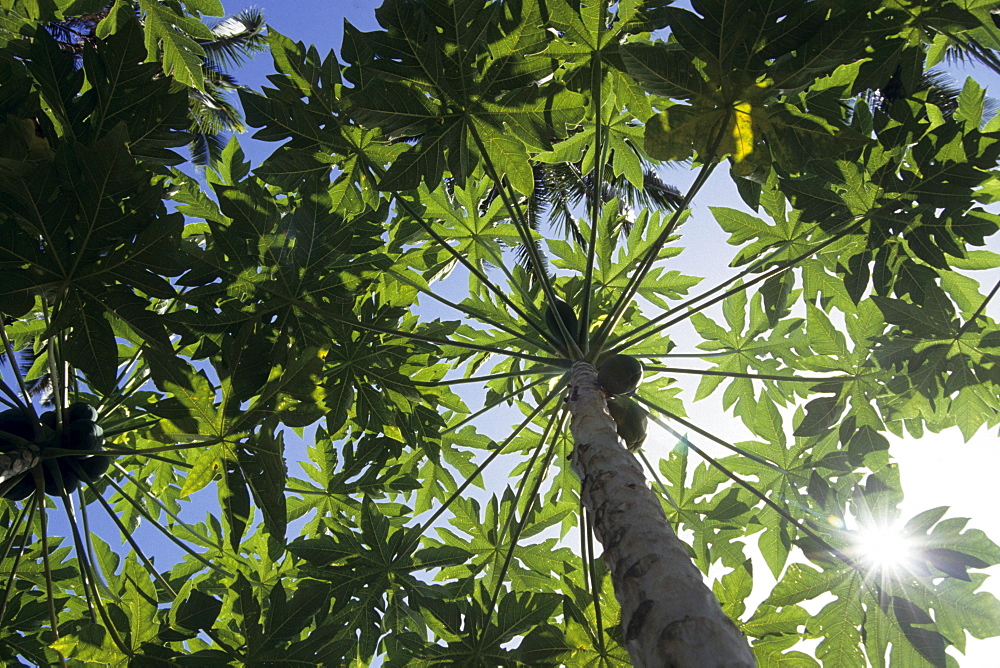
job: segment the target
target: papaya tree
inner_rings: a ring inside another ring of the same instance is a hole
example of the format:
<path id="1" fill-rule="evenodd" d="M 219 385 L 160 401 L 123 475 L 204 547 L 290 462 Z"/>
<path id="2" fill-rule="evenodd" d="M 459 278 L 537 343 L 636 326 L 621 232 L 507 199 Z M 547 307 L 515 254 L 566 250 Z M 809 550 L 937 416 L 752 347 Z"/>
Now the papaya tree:
<path id="1" fill-rule="evenodd" d="M 984 90 L 971 78 L 947 106 L 926 75 L 952 48 L 967 49 L 987 65 L 999 46 L 988 3 L 698 0 L 685 9 L 665 2 L 388 0 L 375 13 L 381 28 L 364 33 L 347 24 L 340 58 L 269 30 L 275 72 L 260 93 L 240 92 L 254 139 L 281 144 L 254 169 L 233 139 L 201 181 L 142 147 L 173 127 L 182 146 L 189 124 L 144 112 L 189 99 L 166 76 L 103 78 L 105 60 L 152 70 L 137 20 L 111 25 L 80 73 L 38 32 L 0 63 L 10 72 L 0 168 L 0 268 L 6 369 L 0 425 L 6 591 L 0 610 L 0 655 L 7 661 L 197 664 L 394 665 L 953 665 L 968 639 L 997 635 L 1000 606 L 981 586 L 1000 551 L 984 534 L 936 507 L 899 523 L 913 547 L 897 569 L 868 562 L 857 549 L 864 527 L 897 522 L 903 493 L 889 438 L 958 426 L 967 437 L 1000 422 L 994 285 L 981 288 L 972 272 L 1000 267 L 1000 256 L 985 247 L 995 233 L 1000 120 L 986 117 Z M 729 273 L 704 279 L 670 267 L 684 254 L 719 255 L 696 244 L 704 207 L 728 237 Z M 652 207 L 615 195 L 650 186 L 649 166 L 671 164 L 690 172 L 677 192 Z M 699 376 L 693 399 L 710 401 L 740 425 L 697 421 L 681 380 Z M 105 121 L 105 111 L 138 99 L 135 114 L 150 130 Z M 734 183 L 745 207 L 719 207 L 711 191 L 723 179 Z M 172 540 L 180 552 L 160 559 L 146 525 Z M 572 180 L 572 198 L 552 198 L 547 174 Z M 52 391 L 32 401 L 31 384 L 48 373 Z M 87 515 L 99 509 L 111 524 L 103 534 Z M 62 540 L 53 522 L 60 512 L 70 537 Z M 139 97 L 124 85 L 161 86 Z"/>

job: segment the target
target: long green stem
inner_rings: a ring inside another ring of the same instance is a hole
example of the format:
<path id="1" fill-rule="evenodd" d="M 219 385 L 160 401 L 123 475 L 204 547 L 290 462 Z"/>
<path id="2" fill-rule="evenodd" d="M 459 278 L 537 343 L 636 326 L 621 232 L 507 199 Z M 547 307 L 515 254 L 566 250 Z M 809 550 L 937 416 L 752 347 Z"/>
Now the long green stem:
<path id="1" fill-rule="evenodd" d="M 487 404 L 481 409 L 462 420 L 458 423 L 445 429 L 442 434 L 450 433 L 471 422 L 481 415 L 487 412 L 496 406 L 515 397 L 519 396 L 538 385 L 548 381 L 548 377 L 541 377 L 527 384 L 523 387 L 508 393 L 499 397 L 492 402 Z M 558 386 L 561 387 L 565 385 L 565 380 Z"/>
<path id="2" fill-rule="evenodd" d="M 586 525 L 585 510 L 582 497 L 578 497 L 578 512 L 581 519 L 581 526 L 579 532 L 580 542 L 581 572 L 586 588 L 591 594 L 596 606 L 599 599 L 599 594 L 594 583 L 593 573 L 589 567 L 590 562 L 594 558 L 593 551 L 593 545 L 589 535 L 589 526 Z M 600 627 L 592 628 L 582 609 L 580 622 L 590 638 L 592 643 L 598 645 L 598 637 L 604 633 Z"/>
<path id="3" fill-rule="evenodd" d="M 39 515 L 40 521 L 40 531 L 44 577 L 49 616 L 53 643 L 59 640 L 58 619 L 55 608 L 53 584 L 48 541 L 47 526 L 47 515 L 44 508 L 44 482 L 41 471 L 37 468 L 32 471 L 36 484 L 36 503 L 43 507 Z M 65 658 L 59 653 L 61 663 L 65 666 Z"/>
<path id="4" fill-rule="evenodd" d="M 61 361 L 61 365 L 62 393 L 61 398 L 64 406 L 69 407 L 70 388 L 71 384 L 77 386 L 75 375 L 71 371 L 70 365 L 63 352 L 67 347 L 67 333 L 63 331 L 58 334 L 57 340 L 58 344 L 57 353 L 57 359 Z"/>
<path id="5" fill-rule="evenodd" d="M 126 526 L 121 521 L 110 507 L 105 502 L 105 506 L 111 518 L 141 561 L 146 569 L 153 577 L 159 581 L 166 591 L 176 598 L 177 593 L 171 586 L 167 580 L 159 573 L 150 560 L 146 557 Z"/>
<path id="6" fill-rule="evenodd" d="M 682 215 L 709 178 L 717 165 L 716 156 L 728 126 L 731 110 L 722 119 L 711 145 L 709 153 L 703 157 L 705 162 L 691 185 L 661 233 L 657 237 L 640 261 L 639 266 L 630 278 L 626 288 L 618 298 L 608 318 L 602 326 L 596 338 L 596 348 L 602 349 L 637 292 L 644 279 L 655 263 L 663 246 L 679 225 Z"/>
<path id="7" fill-rule="evenodd" d="M 396 200 L 403 204 L 409 215 L 417 220 L 438 245 L 443 247 L 455 257 L 460 259 L 460 263 L 472 274 L 490 291 L 509 308 L 518 315 L 533 329 L 542 337 L 551 343 L 550 336 L 540 322 L 529 316 L 527 312 L 519 307 L 498 287 L 482 272 L 449 244 L 446 240 L 433 230 L 433 227 L 414 211 L 412 205 L 399 194 L 395 193 Z M 514 285 L 519 285 L 515 280 Z"/>
<path id="8" fill-rule="evenodd" d="M 89 517 L 84 492 L 86 485 L 81 485 L 77 490 L 78 499 L 80 506 L 80 512 L 83 519 L 84 536 L 86 545 L 87 555 L 91 562 L 95 563 L 95 551 L 93 546 L 92 533 L 90 527 Z M 98 588 L 106 584 L 102 577 L 102 573 L 98 572 L 94 574 L 99 578 L 96 584 Z"/>
<path id="9" fill-rule="evenodd" d="M 159 581 L 166 591 L 176 598 L 177 594 L 170 585 L 156 569 L 152 563 L 145 555 L 138 544 L 132 536 L 131 533 L 107 502 L 102 496 L 95 491 L 96 496 L 120 531 L 141 561 L 147 571 L 151 574 Z M 111 628 L 108 619 L 105 623 Z M 126 650 L 123 650 L 124 653 L 132 654 Z"/>
<path id="10" fill-rule="evenodd" d="M 107 401 L 107 397 L 105 397 L 97 408 L 99 412 L 103 417 L 109 415 L 119 406 L 123 404 L 125 400 L 135 392 L 150 379 L 151 375 L 148 369 L 142 369 L 141 372 L 137 373 L 130 378 L 127 383 L 122 384 L 112 396 L 111 401 Z M 116 383 L 116 388 L 119 387 Z"/>
<path id="11" fill-rule="evenodd" d="M 491 244 L 487 244 L 484 249 L 493 260 L 494 265 L 499 269 L 507 280 L 509 285 L 513 287 L 521 297 L 525 304 L 529 304 L 533 303 L 534 297 L 522 281 L 517 280 L 502 256 L 503 249 Z M 516 218 L 520 220 L 524 219 L 520 208 L 513 212 L 508 207 L 508 214 L 513 222 Z M 545 340 L 551 345 L 559 344 L 551 337 Z M 478 212 L 469 212 L 474 216 L 478 216 Z M 503 187 L 497 183 L 496 189 Z M 501 198 L 505 205 L 507 208 L 507 203 Z"/>
<path id="12" fill-rule="evenodd" d="M 768 460 L 724 440 L 714 435 L 666 409 L 660 407 L 636 395 L 636 399 L 641 403 L 656 410 L 665 416 L 677 422 L 720 445 L 734 452 L 774 471 L 790 476 L 790 472 Z"/>
<path id="13" fill-rule="evenodd" d="M 215 436 L 207 436 L 202 440 L 190 443 L 160 446 L 151 448 L 135 449 L 121 447 L 113 448 L 108 448 L 101 450 L 101 454 L 120 455 L 142 455 L 174 464 L 175 460 L 155 456 L 155 453 L 187 450 L 214 446 L 224 442 L 224 438 Z M 58 456 L 63 457 L 79 453 L 75 451 L 66 449 L 51 448 L 46 451 L 48 457 Z M 254 446 L 244 443 L 243 447 L 253 450 Z M 180 465 L 190 467 L 184 463 Z"/>
<path id="14" fill-rule="evenodd" d="M 53 475 L 57 489 L 65 507 L 72 533 L 78 561 L 81 565 L 80 573 L 87 605 L 93 620 L 96 624 L 95 607 L 106 629 L 119 651 L 128 656 L 133 655 L 129 647 L 124 643 L 110 617 L 97 589 L 94 571 L 88 558 L 84 544 L 75 521 L 75 513 L 73 513 L 71 498 L 66 491 L 61 472 L 59 467 L 52 467 Z M 74 461 L 71 465 L 80 477 L 84 477 L 78 464 Z"/>
<path id="15" fill-rule="evenodd" d="M 261 288 L 286 301 L 289 305 L 312 314 L 338 322 L 359 330 L 384 334 L 408 340 L 421 341 L 444 347 L 454 347 L 544 363 L 550 359 L 507 349 L 501 349 L 464 342 L 444 339 L 367 323 L 363 323 L 354 318 L 348 317 L 311 304 L 293 296 L 272 290 L 265 286 Z M 521 317 L 546 340 L 550 340 L 551 336 L 543 327 L 515 304 L 470 262 L 462 261 L 464 265 L 507 306 Z M 453 252 L 456 256 L 465 260 L 463 256 L 452 248 L 449 244 L 428 226 L 427 230 L 441 245 Z M 397 200 L 406 208 L 413 208 L 401 197 Z"/>
<path id="16" fill-rule="evenodd" d="M 27 474 L 21 474 L 8 477 L 0 483 L 0 496 L 6 495 L 6 493 L 19 483 L 19 481 Z M 8 433 L 0 431 L 0 438 L 5 438 L 4 434 Z"/>
<path id="17" fill-rule="evenodd" d="M 1000 60 L 993 51 L 981 47 L 970 39 L 960 43 L 967 49 L 983 64 L 990 69 L 996 74 L 1000 74 Z"/>
<path id="18" fill-rule="evenodd" d="M 470 261 L 453 247 L 440 235 L 432 227 L 415 208 L 412 204 L 397 191 L 391 191 L 391 196 L 410 217 L 417 221 L 432 238 L 474 276 L 491 292 L 515 313 L 519 315 L 528 325 L 544 338 L 549 336 L 544 327 L 516 305 L 510 298 Z M 364 163 L 370 173 L 371 178 L 376 181 L 385 174 L 384 168 L 372 162 L 367 156 L 363 156 Z"/>
<path id="19" fill-rule="evenodd" d="M 48 339 L 46 347 L 47 362 L 49 369 L 50 381 L 52 386 L 57 425 L 60 430 L 66 422 L 66 414 L 67 406 L 62 400 L 62 395 L 60 375 L 56 365 L 60 357 L 57 342 L 59 337 L 53 336 Z M 41 299 L 43 318 L 47 328 L 51 328 L 52 320 L 46 300 Z"/>
<path id="20" fill-rule="evenodd" d="M 206 447 L 204 442 L 169 446 L 164 446 L 160 448 L 151 448 L 147 450 L 121 449 L 110 448 L 101 450 L 102 453 L 113 455 L 124 455 L 141 454 L 146 457 L 167 463 L 178 467 L 190 469 L 194 466 L 182 461 L 161 456 L 152 453 L 167 449 L 176 451 L 195 448 Z M 79 450 L 64 448 L 50 447 L 45 449 L 42 459 L 47 460 L 79 456 Z"/>
<path id="21" fill-rule="evenodd" d="M 737 350 L 728 350 L 730 351 L 712 352 L 688 353 L 643 353 L 643 358 L 654 358 L 658 359 L 671 358 L 694 358 L 699 359 L 731 356 L 740 352 Z"/>
<path id="22" fill-rule="evenodd" d="M 965 38 L 961 38 L 949 30 L 936 25 L 936 30 L 956 44 L 964 51 L 969 53 L 982 64 L 997 74 L 1000 74 L 1000 59 L 991 50 L 982 48 L 975 41 Z M 906 10 L 912 20 L 919 21 L 922 18 L 911 10 Z"/>
<path id="23" fill-rule="evenodd" d="M 153 575 L 173 598 L 177 598 L 177 593 L 166 579 L 162 576 L 149 559 L 145 556 L 140 547 L 132 537 L 131 532 L 127 529 L 107 502 L 98 494 L 99 499 L 134 551 L 142 561 L 147 571 Z M 241 663 L 245 663 L 245 658 L 220 639 L 214 631 L 207 629 L 205 633 L 235 659 Z M 230 577 L 233 577 L 220 569 L 215 570 Z M 198 555 L 188 550 L 189 554 L 197 557 Z M 136 507 L 142 512 L 141 508 Z"/>
<path id="24" fill-rule="evenodd" d="M 95 490 L 95 493 L 102 505 L 108 513 L 110 517 L 133 550 L 142 562 L 146 569 L 153 577 L 159 581 L 166 591 L 176 598 L 177 593 L 163 577 L 148 558 L 146 557 L 141 548 L 132 536 L 131 532 L 120 519 L 105 499 Z M 88 484 L 92 484 L 88 480 Z"/>
<path id="25" fill-rule="evenodd" d="M 523 332 L 503 324 L 476 310 L 451 301 L 440 295 L 420 285 L 416 282 L 391 269 L 387 273 L 440 303 L 477 320 L 507 333 L 526 344 L 537 347 L 539 341 L 526 336 Z M 550 348 L 548 352 L 555 352 L 555 348 Z M 501 262 L 500 266 L 504 266 Z"/>
<path id="26" fill-rule="evenodd" d="M 603 657 L 606 653 L 606 645 L 604 635 L 601 589 L 601 584 L 596 572 L 596 561 L 594 543 L 594 534 L 593 523 L 589 513 L 584 507 L 582 513 L 583 525 L 581 530 L 585 532 L 589 555 L 586 564 L 588 571 L 595 611 L 595 619 L 597 642 L 599 655 Z"/>
<path id="27" fill-rule="evenodd" d="M 4 326 L 0 323 L 0 334 L 12 371 L 22 395 L 24 403 L 18 407 L 29 410 L 33 418 L 37 418 L 26 385 L 16 361 L 13 348 Z M 16 401 L 19 401 L 15 394 L 11 397 Z"/>
<path id="28" fill-rule="evenodd" d="M 815 248 L 803 253 L 791 260 L 781 264 L 695 308 L 696 303 L 706 299 L 750 274 L 754 267 L 759 267 L 769 259 L 767 258 L 718 284 L 709 290 L 684 301 L 628 332 L 613 338 L 608 342 L 615 352 L 621 352 L 640 340 L 656 334 L 697 312 L 709 307 L 729 296 L 795 267 L 803 260 L 819 252 L 836 241 L 851 233 L 869 219 L 867 215 L 853 222 L 844 229 L 821 243 Z M 683 315 L 656 326 L 682 310 Z M 645 330 L 654 327 L 652 331 L 642 334 Z M 774 253 L 783 252 L 782 248 Z M 618 345 L 623 339 L 625 343 Z"/>
<path id="29" fill-rule="evenodd" d="M 106 439 L 108 438 L 156 424 L 160 422 L 160 417 L 152 420 L 148 420 L 136 423 L 126 424 L 115 429 L 110 429 L 104 430 L 103 434 Z"/>
<path id="30" fill-rule="evenodd" d="M 708 301 L 690 308 L 685 312 L 659 325 L 640 337 L 635 335 L 634 331 L 627 335 L 628 339 L 623 343 L 614 347 L 611 352 L 617 353 L 627 349 L 638 341 L 654 335 L 682 321 L 690 318 L 693 314 L 704 310 L 739 292 L 744 291 L 755 285 L 796 267 L 801 260 L 820 251 L 837 240 L 848 232 L 846 231 L 841 234 L 826 240 L 808 253 L 801 255 L 793 261 L 765 272 L 750 280 L 720 294 Z M 675 313 L 680 307 L 676 307 L 656 318 L 659 320 L 670 313 Z M 645 325 L 649 325 L 648 321 Z"/>
<path id="31" fill-rule="evenodd" d="M 795 518 L 785 509 L 770 499 L 764 494 L 735 474 L 730 469 L 695 445 L 688 439 L 667 424 L 656 415 L 652 415 L 655 422 L 696 453 L 712 466 L 718 470 L 735 483 L 748 491 L 754 496 L 759 499 L 805 535 L 815 540 L 833 555 L 856 570 L 862 571 L 862 567 L 853 559 L 831 545 L 818 534 L 810 529 L 804 524 Z M 648 404 L 664 414 L 669 412 L 653 404 Z"/>
<path id="32" fill-rule="evenodd" d="M 615 303 L 607 319 L 602 325 L 595 337 L 595 348 L 600 350 L 611 335 L 648 272 L 652 269 L 662 248 L 679 223 L 682 216 L 694 198 L 707 181 L 718 163 L 714 161 L 714 156 L 723 136 L 725 126 L 729 122 L 726 115 L 717 139 L 713 143 L 713 148 L 692 184 L 664 228 L 642 258 L 639 265 Z"/>
<path id="33" fill-rule="evenodd" d="M 143 481 L 129 474 L 127 470 L 119 464 L 115 462 L 115 467 L 133 484 L 141 491 L 179 526 L 181 526 L 202 543 L 210 546 L 221 552 L 224 551 L 224 547 L 220 544 L 213 541 L 208 537 L 200 534 L 185 522 L 165 504 L 157 498 L 148 485 Z"/>
<path id="34" fill-rule="evenodd" d="M 426 342 L 445 347 L 455 347 L 498 355 L 504 355 L 532 361 L 547 363 L 550 359 L 510 350 L 505 350 L 457 341 L 447 340 L 405 331 L 364 323 L 318 307 L 288 295 L 283 295 L 290 305 L 300 309 L 350 326 L 360 330 L 375 332 L 406 339 Z"/>
<path id="35" fill-rule="evenodd" d="M 498 574 L 496 584 L 486 608 L 485 618 L 477 642 L 478 646 L 484 638 L 497 605 L 499 598 L 500 591 L 503 587 L 505 577 L 518 544 L 519 537 L 531 516 L 531 512 L 547 470 L 557 449 L 554 440 L 538 473 L 521 517 L 514 525 L 514 530 L 510 538 L 510 547 L 506 552 L 504 561 Z M 545 444 L 556 420 L 550 420 L 539 440 L 539 444 L 528 465 L 518 491 L 519 495 L 533 468 L 533 463 L 536 459 L 541 449 Z M 557 434 L 561 431 L 569 414 L 568 409 L 563 407 L 555 432 Z M 516 514 L 518 501 L 516 496 L 507 521 L 507 527 Z M 498 545 L 503 539 L 503 534 L 507 532 L 503 530 L 498 538 Z"/>
<path id="36" fill-rule="evenodd" d="M 496 185 L 500 195 L 528 256 L 535 268 L 535 274 L 548 304 L 555 305 L 557 298 L 540 254 L 531 233 L 531 228 L 524 218 L 523 213 L 513 200 L 506 181 L 499 174 L 487 148 L 475 125 L 470 125 L 470 133 L 481 153 L 487 173 Z M 569 344 L 569 352 L 577 358 L 582 357 L 582 353 L 576 341 L 576 332 L 569 333 L 561 318 L 556 318 L 560 333 Z"/>
<path id="37" fill-rule="evenodd" d="M 151 448 L 136 449 L 121 447 L 101 449 L 101 454 L 120 455 L 139 455 L 152 457 L 154 453 L 178 451 L 206 447 L 210 447 L 220 442 L 216 437 L 206 437 L 206 441 L 201 441 L 194 443 L 159 446 Z M 79 451 L 52 448 L 46 451 L 47 458 L 66 457 L 75 455 L 79 455 Z M 173 460 L 167 459 L 171 464 Z"/>
<path id="38" fill-rule="evenodd" d="M 981 315 L 988 304 L 996 295 L 1000 289 L 1000 281 L 998 281 L 991 290 L 989 294 L 985 297 L 974 313 L 962 324 L 957 333 L 955 339 L 961 338 L 971 325 Z"/>
<path id="39" fill-rule="evenodd" d="M 514 428 L 509 436 L 477 467 L 435 512 L 430 518 L 421 524 L 415 534 L 417 536 L 423 535 L 428 529 L 467 488 L 477 479 L 490 463 L 500 456 L 522 431 L 528 427 L 535 418 L 565 386 L 565 380 L 551 391 L 539 404 L 519 425 Z"/>
<path id="40" fill-rule="evenodd" d="M 7 535 L 0 550 L 0 564 L 5 562 L 13 546 L 16 539 L 18 528 L 27 513 L 30 503 L 22 506 L 16 515 L 13 522 L 7 531 Z M 0 617 L 1 622 L 3 617 Z"/>
<path id="41" fill-rule="evenodd" d="M 186 543 L 175 536 L 150 515 L 135 498 L 128 494 L 109 476 L 104 479 L 120 494 L 133 505 L 137 511 L 166 537 L 188 554 L 207 567 L 227 577 L 233 577 L 231 573 L 217 566 L 201 555 L 193 551 Z M 107 501 L 94 490 L 98 499 L 110 514 L 114 513 Z"/>
<path id="42" fill-rule="evenodd" d="M 552 376 L 564 374 L 566 370 L 548 371 L 522 370 L 467 378 L 451 379 L 443 379 L 439 381 L 421 381 L 417 380 L 413 381 L 413 385 L 424 386 L 445 386 L 486 382 L 493 380 L 511 377 L 518 377 L 523 376 L 527 373 L 536 374 L 540 374 L 544 376 Z"/>
<path id="43" fill-rule="evenodd" d="M 556 420 L 550 419 L 546 422 L 546 427 L 539 439 L 539 445 L 535 448 L 531 457 L 525 467 L 525 472 L 520 481 L 515 494 L 511 512 L 507 517 L 497 537 L 497 543 L 503 543 L 511 524 L 518 513 L 521 500 L 523 496 L 523 492 L 531 476 L 534 467 L 534 463 L 548 439 L 549 434 L 553 433 L 552 426 L 555 422 L 559 421 L 559 426 L 554 430 L 557 434 L 565 421 L 565 415 L 561 412 Z M 522 517 L 527 516 L 527 506 L 522 513 Z"/>
<path id="44" fill-rule="evenodd" d="M 71 498 L 62 486 L 61 474 L 58 470 L 59 467 L 54 467 L 62 493 L 60 495 L 67 519 L 70 525 L 78 561 L 81 565 L 80 572 L 84 588 L 85 600 L 93 622 L 97 624 L 97 615 L 93 605 L 93 598 L 96 594 L 92 568 L 77 525 Z"/>
<path id="45" fill-rule="evenodd" d="M 15 408 L 22 409 L 25 407 L 23 401 L 19 398 L 18 394 L 7 385 L 7 383 L 0 379 L 0 392 L 6 395 L 7 398 L 0 396 L 0 402 L 10 408 Z"/>
<path id="46" fill-rule="evenodd" d="M 591 94 L 594 112 L 595 131 L 594 136 L 594 156 L 595 160 L 592 173 L 592 186 L 590 214 L 590 237 L 588 243 L 583 286 L 592 286 L 596 256 L 598 229 L 602 214 L 603 206 L 605 164 L 607 164 L 607 148 L 605 140 L 606 127 L 604 123 L 603 102 L 603 51 L 598 48 L 591 51 Z M 584 288 L 578 335 L 583 334 L 583 354 L 590 354 L 590 331 L 592 290 Z M 600 2 L 597 17 L 596 33 L 598 45 L 605 29 L 606 13 L 606 3 Z"/>
<path id="47" fill-rule="evenodd" d="M 812 376 L 786 376 L 782 375 L 747 373 L 709 370 L 689 369 L 655 366 L 645 366 L 646 371 L 721 377 L 742 378 L 756 380 L 764 380 L 808 383 L 831 382 L 845 382 L 856 380 L 862 376 L 832 376 L 828 377 Z"/>
<path id="48" fill-rule="evenodd" d="M 148 369 L 143 369 L 141 374 L 134 375 L 127 385 L 122 385 L 125 378 L 131 373 L 136 363 L 147 348 L 146 344 L 136 345 L 136 350 L 128 360 L 122 365 L 121 371 L 117 374 L 115 384 L 115 391 L 113 395 L 113 401 L 107 404 L 107 397 L 103 398 L 101 403 L 96 407 L 101 416 L 112 413 L 129 396 L 151 377 Z M 174 311 L 180 297 L 171 297 L 158 312 L 166 314 Z M 190 288 L 186 287 L 181 289 L 180 294 L 186 293 Z M 137 383 L 136 378 L 142 379 Z"/>
<path id="49" fill-rule="evenodd" d="M 659 473 L 646 456 L 642 449 L 638 449 L 634 454 L 640 459 L 648 473 L 659 489 L 661 493 L 674 510 L 682 517 L 686 515 L 667 488 Z M 677 531 L 676 525 L 673 530 Z"/>
<path id="50" fill-rule="evenodd" d="M 25 528 L 7 579 L 0 605 L 0 625 L 2 625 L 5 618 L 6 609 L 14 589 L 13 581 L 26 548 L 28 544 L 35 512 L 38 505 L 38 495 L 33 493 L 25 507 L 28 511 Z M 15 539 L 17 523 L 11 529 L 10 542 Z M 0 563 L 6 560 L 10 543 L 5 548 L 3 558 Z M 18 522 L 24 514 L 24 508 L 19 515 Z"/>
<path id="51" fill-rule="evenodd" d="M 475 124 L 470 124 L 470 133 L 481 155 L 487 174 L 493 181 L 510 219 L 517 230 L 522 243 L 529 258 L 535 268 L 536 275 L 548 299 L 555 296 L 548 278 L 543 259 L 539 254 L 531 234 L 531 229 L 520 206 L 515 202 L 516 198 L 512 190 L 507 187 L 508 181 L 501 176 L 492 159 L 492 154 L 486 146 L 484 141 Z"/>
<path id="52" fill-rule="evenodd" d="M 581 526 L 579 531 L 581 564 L 581 573 L 587 590 L 590 591 L 596 598 L 597 594 L 592 581 L 591 572 L 588 566 L 589 561 L 593 558 L 592 549 L 592 544 L 587 539 L 587 531 L 585 526 Z M 585 508 L 582 497 L 578 497 L 578 512 L 582 522 L 584 521 Z M 590 627 L 591 626 L 580 621 L 591 637 L 592 643 L 597 644 L 596 635 Z"/>
<path id="53" fill-rule="evenodd" d="M 509 283 L 517 292 L 526 304 L 532 303 L 533 297 L 522 281 L 517 281 L 502 256 L 503 250 L 499 245 L 487 244 L 481 249 L 485 251 L 493 258 L 494 264 L 502 273 Z M 480 218 L 480 212 L 479 207 L 474 204 L 471 206 L 467 207 L 467 215 L 471 217 L 473 225 L 479 226 Z"/>
<path id="54" fill-rule="evenodd" d="M 116 376 L 115 383 L 115 387 L 118 387 L 132 371 L 133 367 L 139 359 L 144 349 L 144 346 L 139 345 L 131 356 L 121 367 L 121 369 Z M 103 407 L 103 404 L 97 407 L 100 412 Z"/>

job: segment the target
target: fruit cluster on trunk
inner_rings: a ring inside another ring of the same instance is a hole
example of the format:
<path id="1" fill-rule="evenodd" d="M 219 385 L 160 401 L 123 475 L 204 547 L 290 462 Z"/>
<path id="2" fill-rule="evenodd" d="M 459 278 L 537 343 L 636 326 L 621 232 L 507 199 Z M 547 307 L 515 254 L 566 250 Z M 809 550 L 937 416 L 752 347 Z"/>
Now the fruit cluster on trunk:
<path id="1" fill-rule="evenodd" d="M 634 452 L 640 448 L 646 437 L 648 418 L 646 411 L 635 401 L 628 396 L 635 392 L 642 380 L 644 370 L 642 362 L 629 355 L 617 354 L 609 357 L 601 364 L 598 374 L 598 382 L 607 395 L 607 408 L 617 427 L 617 433 L 629 450 Z"/>
<path id="2" fill-rule="evenodd" d="M 36 451 L 41 460 L 32 467 L 40 466 L 45 492 L 54 495 L 74 491 L 82 480 L 95 481 L 107 471 L 112 461 L 112 456 L 99 454 L 103 445 L 103 430 L 97 422 L 97 410 L 83 402 L 75 402 L 66 409 L 61 429 L 55 411 L 46 411 L 36 420 L 22 409 L 16 408 L 0 412 L 0 451 L 9 456 L 26 449 Z M 13 500 L 22 500 L 37 490 L 36 476 L 29 470 L 13 473 L 21 477 L 12 485 L 7 487 L 2 497 Z M 73 455 L 45 458 L 45 451 L 52 448 L 79 451 L 80 455 Z"/>

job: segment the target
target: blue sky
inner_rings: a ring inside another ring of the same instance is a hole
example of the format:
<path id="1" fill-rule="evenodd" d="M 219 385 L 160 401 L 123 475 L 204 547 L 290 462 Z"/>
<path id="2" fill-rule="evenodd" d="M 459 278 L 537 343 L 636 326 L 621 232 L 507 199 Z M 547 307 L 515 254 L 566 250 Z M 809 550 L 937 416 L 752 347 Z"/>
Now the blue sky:
<path id="1" fill-rule="evenodd" d="M 339 54 L 345 19 L 361 31 L 377 30 L 379 26 L 375 18 L 375 10 L 381 3 L 368 0 L 325 1 L 319 0 L 265 0 L 243 4 L 230 1 L 224 3 L 228 13 L 237 13 L 247 8 L 254 7 L 261 9 L 269 27 L 274 29 L 296 42 L 315 45 L 322 56 L 332 49 Z M 259 55 L 236 74 L 240 83 L 255 90 L 267 85 L 266 75 L 273 72 L 273 65 L 270 57 L 267 53 Z M 269 144 L 262 147 L 252 147 L 246 141 L 245 150 L 254 164 L 271 152 L 278 144 Z"/>

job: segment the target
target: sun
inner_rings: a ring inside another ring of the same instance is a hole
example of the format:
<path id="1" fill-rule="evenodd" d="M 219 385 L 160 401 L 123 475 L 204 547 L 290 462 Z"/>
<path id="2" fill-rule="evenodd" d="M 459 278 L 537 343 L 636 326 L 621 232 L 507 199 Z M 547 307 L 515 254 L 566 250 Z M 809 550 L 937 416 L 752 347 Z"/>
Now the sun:
<path id="1" fill-rule="evenodd" d="M 908 566 L 912 565 L 916 557 L 917 546 L 912 536 L 908 535 L 898 526 L 876 526 L 863 527 L 858 531 L 855 539 L 854 550 L 858 557 L 869 569 L 888 573 L 908 570 Z"/>

